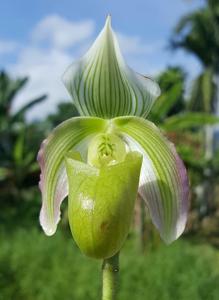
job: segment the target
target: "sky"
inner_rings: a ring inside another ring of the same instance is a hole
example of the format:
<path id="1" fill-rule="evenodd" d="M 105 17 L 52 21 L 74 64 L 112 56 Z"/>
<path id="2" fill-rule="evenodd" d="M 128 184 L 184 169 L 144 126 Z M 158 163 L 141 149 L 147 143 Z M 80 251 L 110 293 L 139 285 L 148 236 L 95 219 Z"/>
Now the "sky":
<path id="1" fill-rule="evenodd" d="M 180 17 L 200 7 L 204 0 L 96 0 L 39 0 L 35 1 L 23 0 L 0 0 L 0 69 L 6 70 L 12 77 L 29 76 L 29 82 L 23 91 L 16 97 L 13 109 L 15 111 L 30 100 L 44 93 L 48 94 L 48 100 L 34 108 L 28 115 L 28 119 L 40 119 L 49 113 L 54 112 L 58 103 L 71 100 L 61 81 L 61 77 L 67 67 L 75 60 L 86 52 L 104 25 L 105 19 L 109 13 L 112 17 L 112 26 L 118 37 L 121 50 L 129 66 L 141 73 L 154 77 L 168 66 L 178 65 L 184 67 L 191 80 L 200 70 L 200 65 L 196 58 L 182 51 L 172 52 L 168 47 L 168 42 L 175 26 Z"/>

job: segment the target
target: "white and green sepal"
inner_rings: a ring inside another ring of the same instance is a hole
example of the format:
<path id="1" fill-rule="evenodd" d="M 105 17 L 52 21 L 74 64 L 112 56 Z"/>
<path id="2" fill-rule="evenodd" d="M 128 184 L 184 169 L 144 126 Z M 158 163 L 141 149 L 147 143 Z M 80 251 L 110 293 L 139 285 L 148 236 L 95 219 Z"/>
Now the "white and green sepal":
<path id="1" fill-rule="evenodd" d="M 105 26 L 94 43 L 85 55 L 79 60 L 73 63 L 66 71 L 63 76 L 63 81 L 81 115 L 92 116 L 96 116 L 109 119 L 118 116 L 134 115 L 143 117 L 147 116 L 153 104 L 155 99 L 159 96 L 160 92 L 159 86 L 151 79 L 133 71 L 125 62 L 120 51 L 116 36 L 111 27 L 111 19 L 108 15 Z"/>

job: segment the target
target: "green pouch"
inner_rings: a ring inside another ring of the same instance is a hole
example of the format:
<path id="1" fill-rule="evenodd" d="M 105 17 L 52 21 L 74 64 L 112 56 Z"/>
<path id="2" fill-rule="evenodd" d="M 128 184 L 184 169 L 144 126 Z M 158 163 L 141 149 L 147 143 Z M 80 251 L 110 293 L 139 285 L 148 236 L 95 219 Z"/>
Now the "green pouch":
<path id="1" fill-rule="evenodd" d="M 135 201 L 137 194 L 140 172 L 142 161 L 142 156 L 137 152 L 129 152 L 126 156 L 124 161 L 110 166 L 106 166 L 99 168 L 91 166 L 81 161 L 78 154 L 74 153 L 69 153 L 65 160 L 69 185 L 69 197 L 68 208 L 69 222 L 72 234 L 81 251 L 88 256 L 98 258 L 107 258 L 112 256 L 120 250 L 128 234 L 133 215 Z"/>

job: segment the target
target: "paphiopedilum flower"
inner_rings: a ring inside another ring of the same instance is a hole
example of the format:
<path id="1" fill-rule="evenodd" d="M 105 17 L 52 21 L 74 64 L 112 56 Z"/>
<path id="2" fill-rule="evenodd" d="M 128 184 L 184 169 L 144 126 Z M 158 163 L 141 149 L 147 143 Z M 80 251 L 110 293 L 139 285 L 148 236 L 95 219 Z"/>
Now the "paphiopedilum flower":
<path id="1" fill-rule="evenodd" d="M 67 194 L 69 199 L 68 211 L 70 227 L 77 244 L 84 253 L 93 257 L 104 258 L 110 257 L 119 251 L 128 233 L 133 214 L 135 200 L 138 193 L 144 200 L 149 210 L 152 221 L 158 230 L 161 237 L 166 243 L 170 243 L 179 237 L 184 229 L 187 217 L 188 203 L 188 182 L 185 168 L 174 147 L 153 123 L 145 119 L 160 91 L 158 85 L 151 79 L 136 73 L 126 65 L 121 54 L 116 37 L 113 31 L 108 17 L 105 26 L 88 52 L 78 61 L 74 63 L 68 68 L 63 77 L 63 81 L 82 117 L 72 118 L 64 122 L 56 128 L 42 144 L 38 157 L 41 169 L 40 187 L 42 194 L 42 207 L 40 215 L 40 223 L 47 235 L 54 234 L 60 218 L 60 206 Z"/>

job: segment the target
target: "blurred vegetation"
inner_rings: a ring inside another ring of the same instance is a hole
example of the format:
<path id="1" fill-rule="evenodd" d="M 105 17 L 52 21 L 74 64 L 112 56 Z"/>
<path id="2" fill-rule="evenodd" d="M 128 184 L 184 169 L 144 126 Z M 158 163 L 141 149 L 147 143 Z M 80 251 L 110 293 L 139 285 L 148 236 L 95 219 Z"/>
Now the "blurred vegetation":
<path id="1" fill-rule="evenodd" d="M 202 8 L 183 17 L 179 21 L 175 29 L 171 42 L 173 49 L 182 49 L 195 56 L 200 61 L 202 68 L 201 72 L 194 81 L 191 88 L 191 93 L 188 102 L 188 108 L 191 112 L 200 113 L 209 113 L 218 116 L 219 92 L 219 2 L 216 0 L 206 0 L 205 4 Z M 212 235 L 213 242 L 219 245 L 218 240 L 219 234 L 217 229 L 219 225 L 218 181 L 219 169 L 219 153 L 216 144 L 215 136 L 216 129 L 211 126 L 207 126 L 203 121 L 202 132 L 202 136 L 199 142 L 200 146 L 190 149 L 186 146 L 180 145 L 180 153 L 188 165 L 192 186 L 193 195 L 192 200 L 192 206 L 193 210 L 190 216 L 190 226 L 197 231 L 202 231 L 210 237 Z M 202 148 L 202 151 L 198 153 L 195 148 Z"/>
<path id="2" fill-rule="evenodd" d="M 219 290 L 219 183 L 219 151 L 214 146 L 214 125 L 219 123 L 218 113 L 215 108 L 219 102 L 219 3 L 215 0 L 206 0 L 204 7 L 180 19 L 173 33 L 171 45 L 174 50 L 183 49 L 196 56 L 202 64 L 202 71 L 192 83 L 190 93 L 188 93 L 187 82 L 188 74 L 180 66 L 169 66 L 157 77 L 162 93 L 154 105 L 149 117 L 175 144 L 188 169 L 191 188 L 191 204 L 188 222 L 184 238 L 167 247 L 160 242 L 159 236 L 149 219 L 148 213 L 140 198 L 136 202 L 135 216 L 133 229 L 121 255 L 121 287 L 119 299 L 160 299 L 161 295 L 163 300 L 174 299 L 184 300 L 193 299 L 218 300 Z M 15 113 L 12 108 L 16 96 L 26 85 L 28 78 L 11 79 L 6 72 L 2 71 L 0 77 L 0 203 L 0 300 L 96 299 L 100 297 L 100 263 L 82 257 L 70 236 L 66 213 L 66 202 L 62 208 L 64 217 L 59 228 L 59 232 L 52 238 L 45 237 L 38 226 L 38 218 L 41 202 L 41 196 L 38 189 L 39 169 L 36 158 L 40 144 L 53 128 L 65 120 L 78 115 L 77 111 L 72 103 L 61 102 L 54 113 L 39 121 L 26 122 L 26 115 L 34 106 L 46 101 L 46 95 L 40 95 L 35 99 L 30 100 Z"/>
<path id="3" fill-rule="evenodd" d="M 28 230 L 18 230 L 15 235 L 2 234 L 1 239 L 5 241 L 0 250 L 0 268 L 2 272 L 0 276 L 0 300 L 9 300 L 57 300 L 64 299 L 68 300 L 101 299 L 101 278 L 100 274 L 101 262 L 82 256 L 69 235 L 59 231 L 54 237 L 49 238 L 35 229 Z M 184 241 L 180 241 L 170 246 L 163 246 L 147 255 L 141 254 L 136 255 L 137 251 L 134 236 L 130 237 L 121 253 L 121 275 L 119 295 L 119 299 L 123 300 L 132 299 L 140 300 L 144 299 L 157 300 L 162 296 L 162 300 L 174 299 L 189 300 L 217 300 L 219 292 L 219 253 L 205 245 L 193 245 Z"/>
<path id="4" fill-rule="evenodd" d="M 197 57 L 202 66 L 202 72 L 193 83 L 192 94 L 189 105 L 192 110 L 196 111 L 215 112 L 217 101 L 218 100 L 216 95 L 218 87 L 218 78 L 216 78 L 219 73 L 219 4 L 217 0 L 206 0 L 206 6 L 190 14 L 183 17 L 178 23 L 175 29 L 175 32 L 171 41 L 172 47 L 175 49 L 183 49 Z"/>

